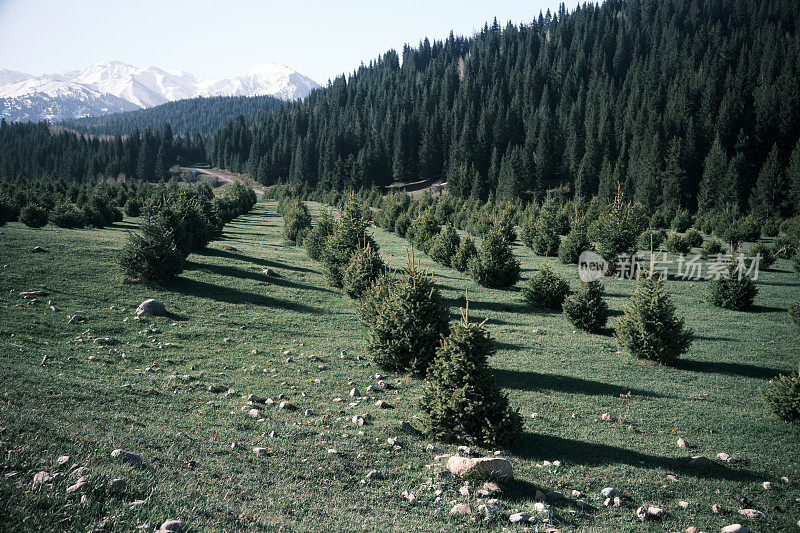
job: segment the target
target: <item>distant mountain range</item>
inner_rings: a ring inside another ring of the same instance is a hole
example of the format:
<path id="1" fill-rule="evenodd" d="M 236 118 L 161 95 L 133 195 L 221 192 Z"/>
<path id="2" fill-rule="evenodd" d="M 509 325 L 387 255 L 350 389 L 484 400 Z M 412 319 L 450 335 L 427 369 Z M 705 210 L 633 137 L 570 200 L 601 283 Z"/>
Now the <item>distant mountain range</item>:
<path id="1" fill-rule="evenodd" d="M 203 96 L 273 96 L 283 100 L 303 98 L 320 85 L 309 78 L 285 66 L 275 63 L 263 65 L 241 76 L 223 80 L 205 79 L 190 73 L 168 71 L 152 66 L 141 68 L 116 61 L 105 61 L 80 70 L 37 76 L 10 70 L 0 70 L 0 116 L 11 121 L 56 121 L 143 109 L 174 101 Z"/>

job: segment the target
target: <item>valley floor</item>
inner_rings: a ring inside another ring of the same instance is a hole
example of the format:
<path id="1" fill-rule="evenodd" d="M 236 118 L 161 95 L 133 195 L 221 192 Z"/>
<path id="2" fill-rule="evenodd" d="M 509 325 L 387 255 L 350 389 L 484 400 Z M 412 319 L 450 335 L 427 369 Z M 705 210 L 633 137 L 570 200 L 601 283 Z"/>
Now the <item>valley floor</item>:
<path id="1" fill-rule="evenodd" d="M 379 372 L 364 349 L 365 332 L 348 300 L 326 285 L 319 266 L 300 249 L 284 242 L 275 203 L 261 200 L 253 211 L 227 225 L 223 237 L 190 259 L 179 279 L 157 287 L 123 284 L 117 258 L 135 218 L 102 230 L 31 229 L 13 222 L 0 230 L 0 441 L 0 531 L 152 530 L 169 518 L 184 519 L 195 531 L 368 530 L 440 531 L 513 528 L 506 515 L 522 510 L 534 515 L 535 492 L 560 491 L 565 498 L 548 502 L 553 514 L 538 526 L 573 531 L 682 531 L 692 525 L 709 532 L 737 522 L 757 531 L 791 531 L 800 519 L 800 428 L 766 415 L 760 395 L 771 376 L 797 370 L 800 330 L 786 316 L 787 303 L 800 292 L 800 280 L 783 260 L 759 277 L 756 308 L 748 313 L 719 310 L 702 301 L 706 282 L 673 280 L 674 303 L 696 335 L 692 348 L 675 367 L 652 366 L 618 353 L 612 337 L 579 332 L 560 314 L 536 312 L 526 306 L 519 291 L 489 290 L 417 253 L 416 258 L 433 273 L 455 320 L 469 288 L 471 319 L 487 321 L 499 352 L 490 361 L 494 376 L 524 417 L 525 435 L 521 445 L 505 452 L 515 469 L 515 481 L 503 485 L 497 506 L 504 515 L 495 521 L 450 516 L 454 502 L 486 503 L 480 496 L 458 494 L 462 483 L 435 466 L 434 455 L 455 452 L 457 447 L 433 442 L 444 451 L 426 452 L 429 440 L 401 432 L 400 421 L 415 423 L 422 382 L 399 374 L 382 377 L 396 388 L 367 393 Z M 32 485 L 35 473 L 65 471 L 74 463 L 91 468 L 93 488 L 68 494 L 69 478 L 50 488 Z M 399 269 L 407 262 L 408 242 L 373 227 L 384 261 Z M 261 420 L 241 411 L 249 394 L 290 401 L 295 411 L 263 406 Z M 134 320 L 136 306 L 146 298 L 159 298 L 176 317 Z M 633 281 L 608 280 L 606 293 L 615 316 L 634 289 Z M 546 261 L 518 243 L 514 248 L 526 278 Z M 639 522 L 633 510 L 642 504 L 659 505 L 668 513 L 661 522 Z M 735 460 L 700 469 L 689 465 L 689 456 L 715 457 L 723 451 Z M 604 507 L 601 489 L 616 487 L 632 507 Z M 109 452 L 118 448 L 140 454 L 142 467 L 115 463 Z M 577 268 L 558 264 L 554 267 L 577 288 Z M 765 512 L 766 520 L 750 520 L 737 512 L 745 506 Z M 125 489 L 108 490 L 109 479 L 125 478 Z M 573 489 L 595 510 L 577 509 Z M 18 293 L 44 289 L 35 304 Z M 356 400 L 348 395 L 353 386 L 372 399 Z M 367 425 L 353 426 L 352 416 L 369 414 Z M 75 313 L 86 318 L 85 324 L 66 324 Z M 376 399 L 385 399 L 394 409 L 378 409 Z M 370 470 L 380 470 L 382 478 L 365 480 Z M 394 450 L 386 438 L 396 438 L 402 449 Z M 675 445 L 679 436 L 688 442 L 688 450 Z M 57 466 L 58 456 L 71 457 L 64 467 Z M 413 503 L 401 496 L 404 490 L 416 495 Z M 32 253 L 37 244 L 48 253 Z"/>

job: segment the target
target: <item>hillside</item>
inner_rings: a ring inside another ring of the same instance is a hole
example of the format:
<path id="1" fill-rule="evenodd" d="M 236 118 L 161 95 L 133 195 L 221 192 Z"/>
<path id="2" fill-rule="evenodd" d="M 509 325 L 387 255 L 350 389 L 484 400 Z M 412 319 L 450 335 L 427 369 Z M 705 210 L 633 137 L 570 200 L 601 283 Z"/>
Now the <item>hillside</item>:
<path id="1" fill-rule="evenodd" d="M 698 0 L 610 0 L 544 16 L 522 25 L 487 25 L 474 37 L 454 37 L 389 52 L 305 99 L 267 115 L 243 133 L 231 126 L 217 132 L 209 151 L 213 165 L 246 172 L 268 185 L 279 181 L 337 190 L 444 176 L 452 193 L 463 196 L 515 198 L 565 183 L 576 195 L 610 200 L 620 183 L 624 194 L 652 211 L 660 206 L 715 210 L 729 204 L 767 216 L 796 213 L 800 196 L 800 34 L 800 4 L 792 0 L 702 2 Z"/>
<path id="2" fill-rule="evenodd" d="M 490 361 L 494 377 L 524 418 L 524 442 L 507 452 L 516 476 L 495 495 L 459 494 L 463 482 L 432 466 L 435 455 L 456 453 L 456 447 L 400 431 L 402 419 L 417 427 L 422 380 L 378 370 L 364 349 L 365 333 L 350 302 L 325 282 L 320 264 L 310 260 L 303 249 L 285 243 L 275 202 L 260 202 L 255 211 L 227 225 L 221 240 L 189 258 L 185 271 L 178 279 L 152 287 L 122 283 L 117 263 L 126 234 L 139 220 L 129 218 L 105 230 L 30 229 L 14 222 L 1 229 L 0 252 L 7 266 L 1 279 L 0 378 L 21 386 L 5 388 L 4 397 L 0 490 L 4 523 L 22 529 L 85 529 L 152 530 L 168 518 L 182 518 L 196 530 L 314 531 L 322 524 L 336 531 L 372 529 L 376 523 L 410 531 L 522 529 L 508 522 L 507 513 L 526 510 L 542 525 L 568 531 L 682 531 L 692 524 L 708 532 L 737 521 L 759 531 L 789 531 L 797 520 L 798 428 L 765 415 L 759 394 L 776 373 L 796 370 L 798 331 L 785 314 L 786 299 L 796 295 L 796 279 L 783 259 L 759 278 L 758 309 L 752 313 L 725 311 L 700 301 L 705 282 L 674 282 L 673 299 L 697 337 L 691 351 L 673 367 L 646 364 L 617 352 L 612 337 L 579 332 L 559 313 L 531 311 L 517 292 L 488 289 L 420 254 L 416 258 L 432 273 L 453 318 L 464 305 L 464 289 L 469 289 L 471 318 L 486 322 L 499 351 Z M 65 454 L 72 463 L 92 469 L 91 505 L 79 504 L 80 495 L 64 491 L 74 480 L 28 493 L 35 472 L 56 470 L 56 459 Z M 394 269 L 407 264 L 408 243 L 393 234 L 372 228 L 383 258 Z M 501 518 L 486 522 L 449 514 L 454 501 L 483 506 L 490 497 Z M 634 281 L 609 278 L 607 282 L 610 309 L 615 316 L 632 293 Z M 151 296 L 162 300 L 177 317 L 133 319 L 135 306 Z M 261 420 L 242 411 L 250 394 L 292 402 L 295 411 L 260 405 Z M 547 261 L 518 244 L 513 249 L 527 276 Z M 660 505 L 667 513 L 663 520 L 644 524 L 634 517 L 635 506 Z M 116 447 L 141 455 L 143 468 L 117 464 L 109 455 Z M 689 456 L 714 457 L 723 451 L 735 460 L 701 468 L 689 466 Z M 632 507 L 603 506 L 602 488 L 617 488 Z M 736 512 L 741 497 L 768 517 L 751 521 Z M 553 265 L 576 288 L 578 280 L 575 267 Z M 106 492 L 104 482 L 124 478 L 125 488 Z M 537 490 L 548 495 L 543 512 L 535 512 Z M 34 302 L 18 293 L 36 289 L 48 291 Z M 65 324 L 77 312 L 88 320 L 84 325 Z M 352 424 L 353 415 L 371 415 L 364 427 Z M 391 403 L 393 410 L 372 405 L 378 398 Z M 378 388 L 377 371 L 393 389 Z M 688 450 L 676 447 L 678 437 L 686 439 Z M 401 448 L 393 450 L 386 438 L 396 438 Z M 413 503 L 402 496 L 404 490 L 416 495 Z M 365 481 L 371 469 L 383 476 Z M 354 386 L 365 398 L 348 396 Z M 34 244 L 50 253 L 32 254 Z M 578 508 L 579 498 L 594 509 Z"/>

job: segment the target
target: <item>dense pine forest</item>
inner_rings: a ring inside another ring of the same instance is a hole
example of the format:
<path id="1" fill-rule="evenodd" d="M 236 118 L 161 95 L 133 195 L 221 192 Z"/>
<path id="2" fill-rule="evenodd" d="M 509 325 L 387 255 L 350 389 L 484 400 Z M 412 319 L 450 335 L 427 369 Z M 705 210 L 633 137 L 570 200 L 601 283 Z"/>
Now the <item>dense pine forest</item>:
<path id="1" fill-rule="evenodd" d="M 193 134 L 210 135 L 220 128 L 232 117 L 239 115 L 250 121 L 280 106 L 281 100 L 272 96 L 265 95 L 252 97 L 235 96 L 231 97 L 203 97 L 174 101 L 150 108 L 110 115 L 69 120 L 63 122 L 64 126 L 82 133 L 101 135 L 127 134 L 137 129 L 142 131 L 148 128 L 152 130 L 161 128 L 165 122 L 169 122 L 173 132 L 177 134 Z"/>
<path id="2" fill-rule="evenodd" d="M 390 52 L 347 78 L 341 77 L 301 102 L 279 109 L 247 128 L 242 121 L 232 122 L 215 134 L 208 151 L 213 164 L 248 173 L 266 183 L 284 182 L 326 189 L 344 189 L 421 177 L 446 179 L 453 195 L 514 198 L 531 191 L 539 194 L 562 183 L 582 197 L 612 198 L 619 182 L 625 195 L 651 210 L 660 205 L 708 210 L 734 204 L 769 216 L 797 211 L 800 176 L 800 77 L 799 4 L 793 0 L 666 0 L 608 0 L 600 6 L 589 4 L 568 13 L 563 9 L 521 26 L 490 24 L 472 38 L 455 37 Z"/>
<path id="3" fill-rule="evenodd" d="M 120 176 L 151 181 L 169 178 L 169 170 L 172 165 L 206 160 L 204 139 L 199 134 L 174 136 L 169 123 L 156 130 L 146 129 L 141 134 L 137 128 L 123 138 L 120 134 L 102 139 L 92 136 L 78 135 L 70 131 L 55 131 L 45 123 L 17 123 L 9 124 L 3 119 L 0 123 L 0 177 L 13 178 L 55 178 L 68 181 Z"/>

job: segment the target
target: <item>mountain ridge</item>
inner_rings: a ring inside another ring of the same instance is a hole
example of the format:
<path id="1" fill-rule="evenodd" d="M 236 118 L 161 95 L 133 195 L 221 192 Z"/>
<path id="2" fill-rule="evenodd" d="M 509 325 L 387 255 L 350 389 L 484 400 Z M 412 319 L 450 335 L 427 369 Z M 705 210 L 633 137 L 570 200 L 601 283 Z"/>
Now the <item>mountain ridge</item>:
<path id="1" fill-rule="evenodd" d="M 37 76 L 11 70 L 0 70 L 0 116 L 11 121 L 25 120 L 30 121 L 47 120 L 51 122 L 149 108 L 170 102 L 199 97 L 232 96 L 273 96 L 286 101 L 303 98 L 320 85 L 306 76 L 284 65 L 276 63 L 263 64 L 242 75 L 221 80 L 207 79 L 185 71 L 170 71 L 154 66 L 138 67 L 119 61 L 108 60 L 77 70 L 64 70 L 56 73 Z"/>

